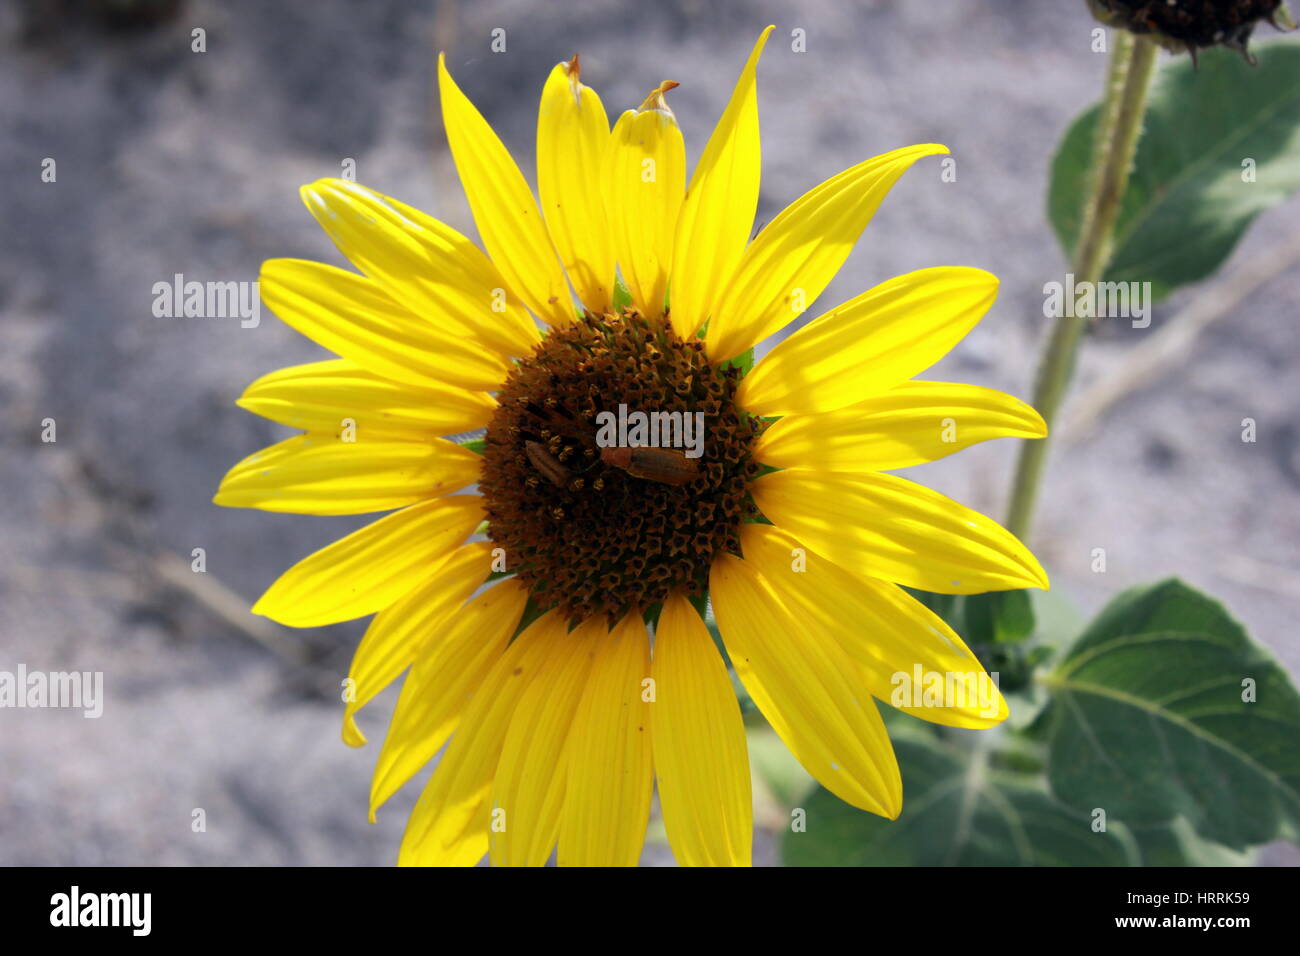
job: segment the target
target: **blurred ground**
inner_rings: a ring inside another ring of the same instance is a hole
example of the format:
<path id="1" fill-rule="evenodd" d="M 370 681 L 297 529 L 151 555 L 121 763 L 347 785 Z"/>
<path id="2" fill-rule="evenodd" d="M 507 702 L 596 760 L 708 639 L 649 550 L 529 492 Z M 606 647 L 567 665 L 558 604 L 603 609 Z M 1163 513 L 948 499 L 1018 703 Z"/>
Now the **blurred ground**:
<path id="1" fill-rule="evenodd" d="M 219 510 L 209 500 L 225 468 L 280 433 L 231 404 L 256 375 L 321 354 L 267 313 L 255 330 L 230 319 L 155 319 L 151 286 L 180 272 L 192 280 L 254 280 L 265 257 L 339 258 L 298 202 L 297 187 L 356 159 L 358 180 L 472 230 L 437 123 L 433 52 L 444 47 L 458 80 L 530 171 L 536 103 L 550 65 L 581 50 L 584 79 L 599 89 L 611 114 L 636 104 L 662 78 L 681 81 L 672 102 L 697 156 L 761 25 L 779 25 L 759 72 L 765 165 L 760 221 L 822 179 L 863 158 L 909 142 L 945 141 L 959 160 L 957 182 L 941 183 L 938 163 L 923 163 L 903 178 L 822 303 L 834 303 L 899 272 L 934 264 L 978 264 L 1002 277 L 1002 297 L 980 328 L 932 375 L 1029 393 L 1034 350 L 1045 330 L 1041 287 L 1065 270 L 1042 212 L 1048 162 L 1061 130 L 1099 91 L 1105 58 L 1089 51 L 1091 23 L 1079 2 L 936 0 L 932 2 L 486 2 L 432 6 L 401 1 L 185 2 L 177 16 L 148 28 L 106 30 L 78 11 L 104 5 L 33 1 L 0 9 L 0 187 L 4 212 L 0 290 L 0 669 L 103 670 L 108 699 L 101 720 L 54 710 L 0 712 L 0 864 L 379 864 L 393 860 L 414 786 L 367 826 L 364 803 L 376 746 L 355 752 L 339 743 L 335 691 L 362 627 L 352 624 L 304 634 L 269 628 L 275 654 L 212 612 L 227 587 L 247 606 L 288 564 L 362 522 Z M 1125 585 L 1176 574 L 1216 595 L 1296 673 L 1300 494 L 1300 341 L 1295 334 L 1300 282 L 1294 271 L 1257 293 L 1198 343 L 1192 364 L 1121 402 L 1091 437 L 1056 458 L 1034 541 L 1059 590 L 1091 609 Z M 925 468 L 919 477 L 974 506 L 1001 516 L 1015 447 L 1003 441 Z M 185 561 L 197 546 L 207 550 L 209 605 L 165 583 L 155 560 Z M 1263 215 L 1229 268 L 1294 235 L 1299 203 Z M 1119 332 L 1090 345 L 1082 381 L 1121 360 L 1145 332 Z M 381 735 L 392 699 L 386 695 L 362 716 L 373 741 Z M 1258 444 L 1239 441 L 1241 418 L 1258 420 Z M 1197 291 L 1157 309 L 1153 332 Z M 41 419 L 57 420 L 58 443 L 40 444 Z M 790 51 L 791 29 L 807 30 L 807 54 Z M 207 53 L 190 52 L 192 28 L 207 30 Z M 57 160 L 57 183 L 40 182 L 42 158 Z M 1108 549 L 1107 573 L 1090 572 L 1095 547 Z M 492 29 L 506 30 L 507 52 L 489 52 Z M 206 810 L 207 832 L 191 833 L 192 809 Z M 1294 850 L 1271 848 L 1264 859 L 1295 862 Z M 770 840 L 759 838 L 758 862 L 774 861 Z M 670 862 L 666 849 L 650 846 L 646 862 Z"/>

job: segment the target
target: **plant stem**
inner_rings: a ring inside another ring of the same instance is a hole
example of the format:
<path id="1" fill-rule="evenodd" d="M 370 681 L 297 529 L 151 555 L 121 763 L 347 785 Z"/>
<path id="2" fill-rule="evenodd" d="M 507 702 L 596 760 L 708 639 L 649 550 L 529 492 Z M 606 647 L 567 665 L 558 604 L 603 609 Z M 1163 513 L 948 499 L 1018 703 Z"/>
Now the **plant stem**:
<path id="1" fill-rule="evenodd" d="M 1076 285 L 1101 281 L 1112 251 L 1113 233 L 1140 134 L 1150 80 L 1156 60 L 1156 44 L 1123 31 L 1116 30 L 1101 114 L 1095 129 L 1083 215 L 1073 257 L 1072 268 Z M 1087 322 L 1086 318 L 1061 316 L 1057 319 L 1040 360 L 1032 402 L 1051 430 L 1074 371 L 1078 351 Z M 1049 449 L 1049 438 L 1022 441 L 1006 527 L 1023 540 L 1030 532 L 1037 495 Z"/>

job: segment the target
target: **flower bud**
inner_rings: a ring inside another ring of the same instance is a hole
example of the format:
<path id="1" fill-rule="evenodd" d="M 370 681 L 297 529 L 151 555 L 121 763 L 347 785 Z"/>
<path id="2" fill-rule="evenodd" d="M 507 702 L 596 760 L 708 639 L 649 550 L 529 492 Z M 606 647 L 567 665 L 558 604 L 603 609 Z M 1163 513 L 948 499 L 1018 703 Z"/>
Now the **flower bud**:
<path id="1" fill-rule="evenodd" d="M 1293 29 L 1295 25 L 1281 0 L 1144 0 L 1086 0 L 1093 14 L 1102 23 L 1148 37 L 1170 51 L 1186 50 L 1195 60 L 1198 49 L 1223 46 L 1238 50 L 1252 66 L 1256 61 L 1246 47 L 1258 21 L 1266 20 L 1278 30 Z"/>

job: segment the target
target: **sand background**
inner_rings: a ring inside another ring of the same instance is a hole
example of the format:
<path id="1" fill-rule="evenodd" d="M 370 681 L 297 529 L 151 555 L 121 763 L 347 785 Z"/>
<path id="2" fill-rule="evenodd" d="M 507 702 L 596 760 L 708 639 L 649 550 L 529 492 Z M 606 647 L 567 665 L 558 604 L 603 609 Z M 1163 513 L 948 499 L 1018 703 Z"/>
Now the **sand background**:
<path id="1" fill-rule="evenodd" d="M 396 797 L 372 828 L 364 817 L 370 770 L 395 694 L 387 693 L 362 716 L 373 746 L 353 751 L 339 743 L 336 692 L 362 623 L 297 633 L 264 623 L 235 626 L 213 610 L 224 603 L 237 618 L 282 569 L 365 519 L 292 517 L 218 509 L 209 500 L 226 467 L 284 433 L 231 404 L 255 376 L 323 354 L 265 312 L 255 330 L 228 319 L 155 319 L 151 287 L 179 273 L 197 280 L 255 280 L 261 260 L 286 255 L 342 262 L 300 203 L 296 188 L 355 159 L 358 179 L 473 232 L 439 125 L 434 69 L 436 49 L 531 175 L 536 102 L 550 66 L 576 52 L 611 113 L 636 105 L 654 83 L 679 80 L 672 98 L 694 162 L 762 25 L 779 24 L 759 72 L 765 170 L 759 220 L 767 220 L 808 187 L 864 158 L 910 142 L 945 141 L 958 159 L 956 183 L 941 183 L 938 161 L 920 163 L 895 189 L 821 304 L 834 304 L 891 275 L 932 264 L 976 264 L 1001 276 L 1002 296 L 984 322 L 930 377 L 975 382 L 1029 396 L 1036 346 L 1046 331 L 1041 288 L 1066 270 L 1043 211 L 1048 165 L 1061 131 L 1099 92 L 1106 60 L 1090 50 L 1092 23 L 1080 2 L 941 0 L 930 2 L 451 2 L 191 0 L 153 26 L 108 30 L 80 5 L 30 1 L 0 10 L 0 669 L 104 671 L 107 699 L 102 719 L 55 711 L 0 711 L 0 864 L 380 864 L 393 860 L 415 786 Z M 1087 437 L 1058 450 L 1033 542 L 1059 591 L 1090 610 L 1122 587 L 1174 574 L 1216 595 L 1295 672 L 1300 668 L 1295 622 L 1300 599 L 1300 376 L 1300 278 L 1293 269 L 1258 291 L 1199 339 L 1188 364 L 1127 395 Z M 1015 445 L 1004 440 L 916 470 L 914 476 L 976 507 L 1002 516 Z M 1149 331 L 1108 326 L 1088 348 L 1079 379 L 1086 388 L 1203 291 L 1192 287 L 1158 308 Z M 1296 199 L 1263 215 L 1227 265 L 1233 271 L 1296 236 Z M 197 546 L 207 550 L 206 600 L 167 581 Z M 1259 442 L 1241 443 L 1241 418 L 1257 419 Z M 39 442 L 41 419 L 57 420 L 57 444 Z M 771 838 L 759 834 L 756 862 L 774 862 Z M 57 183 L 40 182 L 42 158 L 57 159 Z M 190 51 L 192 28 L 207 30 L 207 53 Z M 1265 862 L 1295 862 L 1294 849 L 1268 849 Z M 672 862 L 666 847 L 648 845 L 646 863 Z M 492 29 L 506 30 L 507 52 L 489 52 Z M 1095 547 L 1107 548 L 1107 573 L 1089 569 Z M 807 53 L 790 51 L 793 28 L 807 31 Z M 207 812 L 207 832 L 190 831 L 194 807 Z"/>

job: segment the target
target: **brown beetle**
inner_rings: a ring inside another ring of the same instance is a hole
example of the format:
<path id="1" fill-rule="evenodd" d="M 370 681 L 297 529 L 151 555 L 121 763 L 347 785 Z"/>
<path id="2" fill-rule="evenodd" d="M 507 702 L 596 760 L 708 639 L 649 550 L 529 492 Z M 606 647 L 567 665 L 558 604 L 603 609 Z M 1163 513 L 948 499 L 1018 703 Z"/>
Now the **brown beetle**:
<path id="1" fill-rule="evenodd" d="M 683 485 L 700 476 L 697 460 L 687 458 L 684 451 L 680 449 L 645 447 L 606 447 L 601 449 L 600 456 L 603 463 L 625 471 L 632 477 L 655 481 L 671 485 Z"/>
<path id="2" fill-rule="evenodd" d="M 525 453 L 531 464 L 549 480 L 555 486 L 564 487 L 573 473 L 558 461 L 547 449 L 545 445 L 539 442 L 530 440 L 525 442 Z"/>

